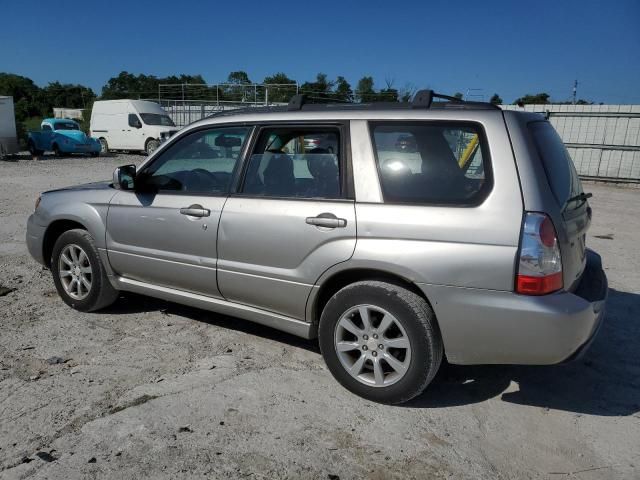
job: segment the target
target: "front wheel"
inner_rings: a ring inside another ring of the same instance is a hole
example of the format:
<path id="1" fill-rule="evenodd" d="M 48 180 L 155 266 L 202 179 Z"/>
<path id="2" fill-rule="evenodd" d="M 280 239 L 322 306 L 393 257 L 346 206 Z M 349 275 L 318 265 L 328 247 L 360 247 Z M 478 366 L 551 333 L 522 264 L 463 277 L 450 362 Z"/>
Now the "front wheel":
<path id="1" fill-rule="evenodd" d="M 101 151 L 99 151 L 103 154 L 107 154 L 109 152 L 109 148 L 107 140 L 104 138 L 100 138 L 99 140 L 101 147 Z"/>
<path id="2" fill-rule="evenodd" d="M 322 313 L 319 328 L 319 342 L 322 353 L 329 370 L 342 385 L 354 393 L 367 399 L 381 403 L 394 404 L 406 402 L 424 391 L 439 369 L 443 354 L 442 342 L 434 313 L 428 303 L 414 292 L 389 283 L 377 281 L 364 281 L 352 284 L 338 291 L 327 303 Z"/>
<path id="3" fill-rule="evenodd" d="M 152 140 L 147 141 L 145 149 L 147 155 L 151 155 L 160 145 L 159 141 L 154 139 L 150 139 Z"/>
<path id="4" fill-rule="evenodd" d="M 51 261 L 51 269 L 56 288 L 63 301 L 76 310 L 87 312 L 103 308 L 111 304 L 117 299 L 118 291 L 110 284 L 93 239 L 87 231 L 79 229 L 74 229 L 65 232 L 59 237 L 54 246 Z"/>

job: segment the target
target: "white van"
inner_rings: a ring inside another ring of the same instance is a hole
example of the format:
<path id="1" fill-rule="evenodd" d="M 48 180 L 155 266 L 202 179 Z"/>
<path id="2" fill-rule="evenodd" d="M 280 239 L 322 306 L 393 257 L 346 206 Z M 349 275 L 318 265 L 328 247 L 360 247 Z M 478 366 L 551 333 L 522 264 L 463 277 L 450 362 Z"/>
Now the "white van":
<path id="1" fill-rule="evenodd" d="M 144 151 L 149 155 L 160 145 L 161 137 L 167 138 L 178 130 L 171 119 L 158 103 L 148 101 L 124 99 L 118 100 L 96 101 L 93 106 L 90 125 L 91 136 L 98 138 L 102 146 L 102 153 L 114 150 Z"/>

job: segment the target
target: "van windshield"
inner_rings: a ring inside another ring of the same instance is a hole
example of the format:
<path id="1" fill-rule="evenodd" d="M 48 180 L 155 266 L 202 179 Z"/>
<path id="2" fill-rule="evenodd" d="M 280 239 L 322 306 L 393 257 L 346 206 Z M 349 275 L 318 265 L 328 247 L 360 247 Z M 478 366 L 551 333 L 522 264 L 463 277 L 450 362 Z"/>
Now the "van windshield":
<path id="1" fill-rule="evenodd" d="M 148 125 L 156 125 L 176 127 L 174 123 L 168 115 L 147 113 L 140 113 L 143 122 Z"/>

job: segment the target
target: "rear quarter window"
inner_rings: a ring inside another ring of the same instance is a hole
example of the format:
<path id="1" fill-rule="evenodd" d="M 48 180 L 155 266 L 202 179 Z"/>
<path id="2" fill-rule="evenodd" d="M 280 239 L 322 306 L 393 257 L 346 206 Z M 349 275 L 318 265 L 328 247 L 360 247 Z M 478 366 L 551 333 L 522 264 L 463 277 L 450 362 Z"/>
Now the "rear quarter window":
<path id="1" fill-rule="evenodd" d="M 564 206 L 567 200 L 583 192 L 582 186 L 573 162 L 565 146 L 557 132 L 549 122 L 545 121 L 529 122 L 528 127 L 533 139 L 547 177 L 548 182 L 556 199 L 561 206 Z"/>
<path id="2" fill-rule="evenodd" d="M 385 202 L 394 203 L 471 206 L 480 203 L 484 199 L 491 188 L 492 180 L 488 149 L 484 133 L 480 125 L 466 122 L 412 122 L 390 121 L 388 122 L 370 122 L 370 129 L 379 175 L 380 183 Z"/>

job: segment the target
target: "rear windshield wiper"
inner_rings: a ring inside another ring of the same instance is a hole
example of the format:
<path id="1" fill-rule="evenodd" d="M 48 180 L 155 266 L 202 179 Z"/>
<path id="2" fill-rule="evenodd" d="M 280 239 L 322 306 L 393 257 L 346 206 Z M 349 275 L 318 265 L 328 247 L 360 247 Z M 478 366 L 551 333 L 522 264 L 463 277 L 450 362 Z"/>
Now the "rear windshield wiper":
<path id="1" fill-rule="evenodd" d="M 582 203 L 581 204 L 587 201 L 587 199 L 591 198 L 593 195 L 592 193 L 585 193 L 583 192 L 579 194 L 572 197 L 567 200 L 566 205 L 567 205 L 572 202 L 577 201 L 581 201 Z"/>

